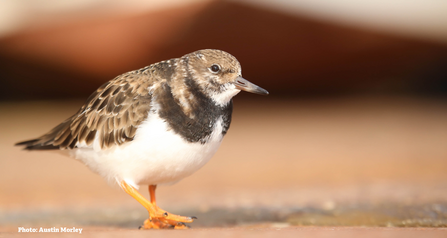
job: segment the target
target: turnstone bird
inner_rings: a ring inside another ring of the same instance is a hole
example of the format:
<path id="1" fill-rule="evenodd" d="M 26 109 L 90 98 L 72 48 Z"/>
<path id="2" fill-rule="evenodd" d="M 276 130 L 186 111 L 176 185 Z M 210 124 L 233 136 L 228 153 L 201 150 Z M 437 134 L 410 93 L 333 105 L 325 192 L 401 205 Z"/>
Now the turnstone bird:
<path id="1" fill-rule="evenodd" d="M 113 183 L 118 183 L 122 189 L 145 207 L 149 213 L 149 218 L 144 222 L 143 229 L 160 228 L 188 228 L 185 224 L 192 222 L 195 217 L 188 217 L 171 214 L 156 206 L 155 192 L 157 185 L 174 183 L 190 175 L 205 165 L 216 152 L 229 128 L 232 114 L 232 98 L 242 90 L 267 96 L 267 91 L 241 77 L 241 65 L 236 58 L 224 51 L 207 49 L 187 54 L 180 58 L 171 59 L 150 65 L 141 69 L 125 73 L 104 84 L 92 94 L 78 112 L 39 138 L 18 143 L 15 145 L 25 146 L 25 150 L 60 150 L 81 161 L 91 169 Z M 149 185 L 150 201 L 144 198 L 138 191 L 140 185 Z"/>

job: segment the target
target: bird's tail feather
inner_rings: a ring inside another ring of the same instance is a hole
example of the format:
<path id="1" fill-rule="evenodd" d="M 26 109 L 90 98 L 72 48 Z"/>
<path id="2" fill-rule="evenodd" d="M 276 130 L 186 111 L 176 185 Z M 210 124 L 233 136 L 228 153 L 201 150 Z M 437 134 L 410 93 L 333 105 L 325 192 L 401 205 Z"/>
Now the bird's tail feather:
<path id="1" fill-rule="evenodd" d="M 32 139 L 34 140 L 29 140 L 16 143 L 15 146 L 25 146 L 24 150 L 46 150 L 59 149 L 59 147 L 58 146 L 50 145 L 44 145 L 43 143 L 39 143 L 40 139 Z"/>

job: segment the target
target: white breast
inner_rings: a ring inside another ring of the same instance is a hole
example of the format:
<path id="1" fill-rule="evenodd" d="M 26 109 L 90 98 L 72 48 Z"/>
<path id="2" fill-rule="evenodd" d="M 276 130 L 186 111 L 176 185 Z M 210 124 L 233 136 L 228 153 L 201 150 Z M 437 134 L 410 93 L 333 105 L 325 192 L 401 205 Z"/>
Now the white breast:
<path id="1" fill-rule="evenodd" d="M 133 141 L 104 150 L 96 151 L 91 147 L 80 148 L 73 151 L 73 155 L 78 159 L 82 161 L 91 169 L 104 177 L 110 181 L 115 181 L 119 182 L 123 180 L 132 185 L 138 188 L 138 185 L 150 185 L 172 183 L 176 182 L 192 174 L 206 164 L 215 153 L 220 145 L 223 137 L 222 132 L 222 116 L 218 119 L 214 126 L 212 134 L 206 144 L 194 143 L 188 142 L 168 128 L 167 123 L 155 114 L 150 114 L 147 120 L 140 125 Z"/>

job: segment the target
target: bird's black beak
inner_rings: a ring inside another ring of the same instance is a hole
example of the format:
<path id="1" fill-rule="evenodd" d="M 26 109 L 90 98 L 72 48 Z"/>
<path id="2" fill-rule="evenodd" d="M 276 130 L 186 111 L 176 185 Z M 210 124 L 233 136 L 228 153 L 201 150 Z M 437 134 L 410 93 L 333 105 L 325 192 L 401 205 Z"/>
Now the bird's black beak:
<path id="1" fill-rule="evenodd" d="M 253 93 L 262 95 L 266 95 L 270 94 L 264 89 L 258 86 L 239 76 L 240 77 L 237 77 L 235 82 L 234 83 L 237 89 Z"/>

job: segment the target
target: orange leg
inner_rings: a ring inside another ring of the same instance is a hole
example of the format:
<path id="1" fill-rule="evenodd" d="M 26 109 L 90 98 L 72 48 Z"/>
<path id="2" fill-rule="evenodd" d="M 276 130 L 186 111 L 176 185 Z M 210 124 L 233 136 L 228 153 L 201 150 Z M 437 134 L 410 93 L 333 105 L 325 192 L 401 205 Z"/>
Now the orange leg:
<path id="1" fill-rule="evenodd" d="M 149 219 L 147 219 L 141 229 L 161 229 L 165 228 L 184 229 L 189 228 L 183 223 L 188 223 L 193 222 L 193 219 L 197 219 L 194 217 L 186 217 L 182 216 L 174 215 L 163 210 L 159 208 L 156 204 L 155 193 L 156 185 L 150 185 L 149 190 L 151 197 L 151 203 L 139 193 L 136 189 L 129 185 L 123 180 L 120 184 L 124 191 L 130 195 L 135 199 L 147 209 L 149 214 Z"/>
<path id="2" fill-rule="evenodd" d="M 149 185 L 149 192 L 151 200 L 151 202 L 155 207 L 156 205 L 156 201 L 155 192 L 157 185 Z"/>

